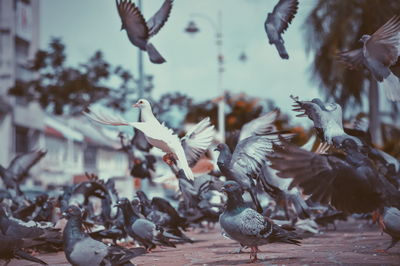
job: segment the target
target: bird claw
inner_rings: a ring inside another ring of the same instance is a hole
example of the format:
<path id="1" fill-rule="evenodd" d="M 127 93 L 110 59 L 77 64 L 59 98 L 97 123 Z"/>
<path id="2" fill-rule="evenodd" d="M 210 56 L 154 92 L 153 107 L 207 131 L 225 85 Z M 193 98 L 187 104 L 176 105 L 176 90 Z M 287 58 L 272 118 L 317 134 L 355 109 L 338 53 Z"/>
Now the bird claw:
<path id="1" fill-rule="evenodd" d="M 163 156 L 163 161 L 167 163 L 170 166 L 174 165 L 175 161 L 175 160 L 172 153 L 168 153 Z"/>
<path id="2" fill-rule="evenodd" d="M 387 250 L 381 249 L 377 249 L 375 250 L 374 251 L 374 252 L 381 253 L 388 253 Z"/>

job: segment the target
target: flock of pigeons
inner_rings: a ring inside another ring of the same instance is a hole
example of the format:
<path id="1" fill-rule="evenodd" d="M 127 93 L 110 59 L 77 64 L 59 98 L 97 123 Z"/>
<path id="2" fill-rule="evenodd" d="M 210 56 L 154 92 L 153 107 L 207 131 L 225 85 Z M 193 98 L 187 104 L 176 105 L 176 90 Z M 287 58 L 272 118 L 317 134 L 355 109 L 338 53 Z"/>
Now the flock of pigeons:
<path id="1" fill-rule="evenodd" d="M 175 248 L 196 241 L 185 234 L 186 229 L 219 222 L 223 236 L 239 242 L 240 250 L 250 247 L 250 261 L 257 261 L 258 246 L 276 242 L 300 245 L 303 231 L 318 233 L 318 226 L 327 226 L 354 213 L 378 221 L 383 231 L 393 238 L 387 249 L 393 247 L 400 239 L 400 161 L 373 146 L 367 127 L 360 121 L 349 128 L 343 127 L 341 107 L 335 103 L 325 103 L 318 99 L 302 101 L 292 96 L 297 116 L 310 118 L 314 125 L 316 137 L 302 147 L 292 144 L 293 133 L 277 130 L 274 124 L 280 111 L 274 110 L 244 125 L 240 131 L 230 132 L 225 143 L 214 144 L 214 128 L 209 118 L 205 118 L 189 130 L 182 138 L 157 120 L 148 101 L 142 98 L 133 106 L 140 109 L 140 121 L 130 122 L 119 116 L 86 108 L 84 114 L 91 120 L 107 125 L 133 127 L 136 133 L 133 140 L 124 149 L 134 153 L 138 150 L 149 153 L 153 146 L 166 154 L 162 158 L 177 178 L 179 185 L 177 196 L 179 202 L 175 207 L 169 200 L 159 197 L 150 198 L 141 190 L 133 200 L 119 197 L 113 179 L 105 181 L 92 174 L 87 174 L 87 181 L 63 188 L 62 193 L 48 192 L 31 199 L 19 186 L 29 175 L 30 168 L 44 157 L 47 152 L 35 151 L 17 156 L 6 169 L 0 165 L 0 174 L 6 190 L 0 196 L 0 260 L 23 259 L 46 265 L 45 262 L 33 256 L 30 251 L 49 252 L 63 250 L 68 261 L 73 265 L 132 265 L 131 260 L 159 246 Z M 341 59 L 353 67 L 366 67 L 379 82 L 383 83 L 389 99 L 400 100 L 399 81 L 388 68 L 398 59 L 400 46 L 400 17 L 394 17 L 372 35 L 362 36 L 363 48 L 338 54 Z M 147 51 L 152 62 L 161 63 L 165 61 L 148 39 L 158 32 L 166 22 L 172 9 L 172 0 L 166 0 L 159 10 L 147 23 L 133 2 L 127 0 L 116 0 L 121 23 L 133 45 Z M 265 22 L 265 27 L 270 43 L 274 44 L 283 59 L 289 59 L 281 35 L 286 30 L 297 11 L 298 0 L 280 0 Z M 206 158 L 214 148 L 219 154 L 215 161 L 218 168 L 206 174 L 194 176 L 192 169 L 202 158 Z M 153 162 L 144 155 L 139 172 L 154 170 Z M 125 242 L 136 243 L 137 247 L 128 247 Z"/>

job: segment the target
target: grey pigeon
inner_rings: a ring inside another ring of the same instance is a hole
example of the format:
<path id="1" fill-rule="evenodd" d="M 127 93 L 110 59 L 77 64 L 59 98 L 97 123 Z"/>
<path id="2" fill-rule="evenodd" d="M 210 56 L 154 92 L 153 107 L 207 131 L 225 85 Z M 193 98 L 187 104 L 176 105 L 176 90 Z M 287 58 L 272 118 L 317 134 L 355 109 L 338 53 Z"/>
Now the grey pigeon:
<path id="1" fill-rule="evenodd" d="M 116 0 L 117 7 L 122 23 L 121 30 L 126 30 L 129 39 L 131 43 L 140 49 L 147 52 L 152 63 L 160 64 L 166 62 L 166 61 L 153 45 L 149 42 L 149 38 L 157 34 L 167 21 L 171 12 L 173 0 L 165 0 L 163 4 L 159 10 L 146 22 L 141 12 L 131 0 Z"/>
<path id="2" fill-rule="evenodd" d="M 143 248 L 125 249 L 118 246 L 109 246 L 92 238 L 82 230 L 82 214 L 80 209 L 76 206 L 69 206 L 64 213 L 68 220 L 63 233 L 64 245 L 64 249 L 67 260 L 74 266 L 99 265 L 134 265 L 129 262 L 131 259 L 146 252 Z"/>
<path id="3" fill-rule="evenodd" d="M 262 209 L 257 197 L 255 182 L 255 180 L 261 172 L 261 168 L 265 162 L 267 154 L 272 151 L 272 143 L 279 140 L 276 134 L 270 134 L 272 135 L 260 136 L 252 136 L 242 140 L 238 143 L 233 153 L 232 153 L 227 145 L 223 143 L 219 144 L 216 149 L 220 152 L 217 161 L 218 166 L 222 174 L 229 180 L 233 180 L 239 183 L 242 188 L 249 193 L 256 207 L 257 211 L 261 213 Z"/>
<path id="4" fill-rule="evenodd" d="M 142 245 L 149 251 L 153 249 L 158 245 L 173 247 L 175 246 L 164 234 L 163 228 L 146 219 L 140 217 L 134 210 L 131 204 L 128 199 L 124 198 L 119 200 L 117 205 L 122 211 L 124 219 L 124 223 L 125 229 L 128 234 Z"/>
<path id="5" fill-rule="evenodd" d="M 281 58 L 284 59 L 288 59 L 289 57 L 284 45 L 284 42 L 281 35 L 283 34 L 288 27 L 297 12 L 298 7 L 299 3 L 298 0 L 280 0 L 274 8 L 272 13 L 268 13 L 268 15 L 264 25 L 270 44 L 274 44 L 276 47 Z"/>
<path id="6" fill-rule="evenodd" d="M 392 240 L 390 244 L 384 251 L 386 251 L 391 248 L 395 246 L 400 240 L 400 209 L 393 207 L 384 207 L 379 219 L 380 220 L 380 224 L 384 232 L 391 236 Z"/>
<path id="7" fill-rule="evenodd" d="M 381 84 L 389 100 L 396 101 L 400 101 L 400 82 L 397 76 L 394 75 L 390 69 L 390 67 L 396 63 L 400 54 L 400 16 L 394 16 L 371 35 L 363 35 L 360 40 L 363 44 L 363 48 L 338 53 L 339 60 L 351 69 L 359 69 L 364 67 L 368 69 L 373 77 Z"/>
<path id="8" fill-rule="evenodd" d="M 228 237 L 238 242 L 243 246 L 251 247 L 250 258 L 251 262 L 255 262 L 257 259 L 258 246 L 264 245 L 270 243 L 278 242 L 299 245 L 301 238 L 294 232 L 288 231 L 273 223 L 254 210 L 246 206 L 242 197 L 242 190 L 240 185 L 233 181 L 228 181 L 224 183 L 222 190 L 227 193 L 228 198 L 225 211 L 221 215 L 219 221 L 222 228 L 224 230 Z"/>

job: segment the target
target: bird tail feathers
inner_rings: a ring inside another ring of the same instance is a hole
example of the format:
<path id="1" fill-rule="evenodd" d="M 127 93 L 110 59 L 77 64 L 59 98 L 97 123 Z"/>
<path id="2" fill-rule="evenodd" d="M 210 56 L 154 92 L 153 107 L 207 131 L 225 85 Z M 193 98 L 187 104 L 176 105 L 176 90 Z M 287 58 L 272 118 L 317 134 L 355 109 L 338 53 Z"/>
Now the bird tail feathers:
<path id="1" fill-rule="evenodd" d="M 21 250 L 18 250 L 13 253 L 19 258 L 34 262 L 44 265 L 48 265 L 47 263 Z"/>
<path id="2" fill-rule="evenodd" d="M 388 76 L 380 83 L 379 83 L 384 90 L 388 99 L 392 101 L 400 101 L 400 81 L 398 77 L 391 72 L 389 76 Z"/>
<path id="3" fill-rule="evenodd" d="M 278 242 L 292 244 L 299 245 L 301 244 L 301 240 L 302 238 L 297 234 L 295 232 L 286 230 L 275 224 L 273 224 L 273 229 L 270 237 L 268 238 L 272 241 L 270 242 Z"/>
<path id="4" fill-rule="evenodd" d="M 151 62 L 157 64 L 161 64 L 167 61 L 162 57 L 162 56 L 157 50 L 152 43 L 148 43 L 146 47 L 147 52 L 150 60 Z"/>
<path id="5" fill-rule="evenodd" d="M 287 52 L 283 43 L 278 41 L 279 42 L 275 42 L 275 45 L 281 58 L 284 59 L 289 59 L 289 56 Z"/>

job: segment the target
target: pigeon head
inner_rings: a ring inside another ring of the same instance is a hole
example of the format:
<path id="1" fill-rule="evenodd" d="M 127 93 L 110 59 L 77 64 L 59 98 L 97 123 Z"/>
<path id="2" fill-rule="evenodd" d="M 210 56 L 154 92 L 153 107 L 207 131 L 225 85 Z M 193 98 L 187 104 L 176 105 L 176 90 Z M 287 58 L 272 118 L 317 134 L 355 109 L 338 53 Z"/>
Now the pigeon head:
<path id="1" fill-rule="evenodd" d="M 225 144 L 223 143 L 219 143 L 221 144 L 218 144 L 216 148 L 213 150 L 217 151 L 221 151 L 220 152 L 225 150 L 225 149 L 229 147 Z"/>
<path id="2" fill-rule="evenodd" d="M 74 217 L 81 217 L 82 215 L 82 213 L 79 207 L 72 205 L 70 206 L 64 211 L 63 216 L 64 217 L 68 219 Z"/>
<path id="3" fill-rule="evenodd" d="M 147 100 L 143 99 L 139 99 L 133 106 L 134 107 L 142 109 L 145 108 L 150 108 L 151 110 L 151 106 L 150 104 Z"/>
<path id="4" fill-rule="evenodd" d="M 228 181 L 224 183 L 222 187 L 222 191 L 227 193 L 228 194 L 241 192 L 239 193 L 242 194 L 242 189 L 238 183 L 234 181 Z"/>
<path id="5" fill-rule="evenodd" d="M 118 207 L 124 206 L 125 205 L 130 204 L 129 200 L 126 198 L 120 198 L 122 199 L 118 200 L 115 206 Z"/>
<path id="6" fill-rule="evenodd" d="M 364 43 L 369 40 L 371 36 L 369 35 L 363 35 L 360 39 L 359 41 L 363 43 Z"/>

